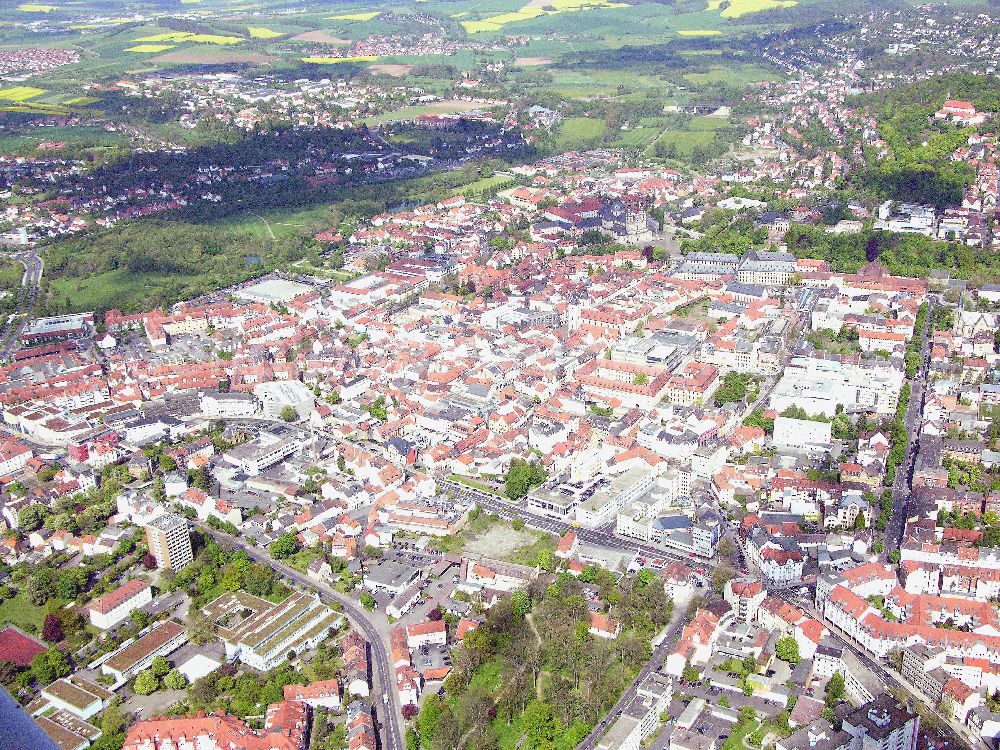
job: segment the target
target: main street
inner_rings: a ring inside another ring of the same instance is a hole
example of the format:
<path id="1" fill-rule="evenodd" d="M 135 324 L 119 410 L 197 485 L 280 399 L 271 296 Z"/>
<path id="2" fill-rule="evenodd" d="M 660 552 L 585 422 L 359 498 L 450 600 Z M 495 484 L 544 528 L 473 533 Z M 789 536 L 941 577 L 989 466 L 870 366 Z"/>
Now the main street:
<path id="1" fill-rule="evenodd" d="M 327 585 L 320 583 L 291 567 L 270 557 L 267 551 L 250 545 L 246 540 L 212 528 L 207 525 L 195 520 L 194 524 L 221 543 L 243 549 L 252 560 L 266 565 L 300 586 L 313 590 L 323 599 L 337 601 L 343 612 L 365 636 L 371 646 L 372 682 L 381 698 L 377 701 L 376 714 L 381 713 L 381 749 L 386 750 L 403 750 L 404 744 L 401 722 L 401 707 L 395 685 L 395 673 L 391 666 L 390 658 L 391 650 L 386 630 L 380 627 L 376 621 L 351 598 Z"/>
<path id="2" fill-rule="evenodd" d="M 705 568 L 713 568 L 718 564 L 700 557 L 694 557 L 637 541 L 621 537 L 607 531 L 582 527 L 575 527 L 563 521 L 532 513 L 493 494 L 465 484 L 448 479 L 438 479 L 438 485 L 457 494 L 463 494 L 477 503 L 486 511 L 497 514 L 506 519 L 521 518 L 527 526 L 554 534 L 561 535 L 571 529 L 575 531 L 580 542 L 626 552 L 634 552 L 645 558 L 670 560 Z"/>
<path id="3" fill-rule="evenodd" d="M 880 662 L 858 646 L 849 638 L 842 634 L 838 628 L 824 618 L 822 614 L 810 604 L 793 600 L 779 593 L 778 597 L 793 605 L 803 609 L 810 615 L 824 624 L 832 637 L 844 648 L 848 650 L 888 688 L 894 686 L 912 698 L 913 702 L 919 704 L 927 704 L 927 698 L 917 693 L 911 685 L 905 682 L 894 672 L 886 669 Z M 964 729 L 960 732 L 951 722 L 943 721 L 944 733 L 957 747 L 972 746 L 979 748 L 986 748 L 982 740 L 971 735 L 966 735 Z M 938 707 L 931 707 L 936 711 Z"/>
<path id="4" fill-rule="evenodd" d="M 931 348 L 930 324 L 935 304 L 933 299 L 929 299 L 927 313 L 923 331 L 918 332 L 923 335 L 923 345 L 920 355 L 920 364 L 917 375 L 912 382 L 910 399 L 904 419 L 904 426 L 909 442 L 903 463 L 897 469 L 892 491 L 893 511 L 885 533 L 886 555 L 892 550 L 898 550 L 903 537 L 912 487 L 912 480 L 916 457 L 919 449 L 920 420 L 923 412 Z"/>

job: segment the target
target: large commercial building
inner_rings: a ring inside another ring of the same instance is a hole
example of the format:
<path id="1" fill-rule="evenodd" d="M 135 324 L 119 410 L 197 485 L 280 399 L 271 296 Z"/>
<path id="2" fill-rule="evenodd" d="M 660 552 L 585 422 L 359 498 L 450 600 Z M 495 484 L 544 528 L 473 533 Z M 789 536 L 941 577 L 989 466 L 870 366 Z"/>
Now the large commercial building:
<path id="1" fill-rule="evenodd" d="M 193 555 L 189 528 L 186 519 L 172 514 L 165 514 L 152 521 L 146 528 L 148 545 L 151 553 L 156 559 L 158 568 L 176 571 L 181 570 L 193 561 Z"/>
<path id="2" fill-rule="evenodd" d="M 636 467 L 607 481 L 603 481 L 594 486 L 594 491 L 580 503 L 576 510 L 576 519 L 581 525 L 594 528 L 614 520 L 621 511 L 652 488 L 657 474 L 648 468 Z"/>
<path id="3" fill-rule="evenodd" d="M 281 665 L 289 658 L 289 654 L 296 654 L 314 647 L 340 626 L 344 618 L 313 595 L 295 592 L 276 606 L 240 591 L 224 595 L 207 606 L 204 610 L 216 624 L 217 632 L 224 642 L 228 659 L 238 659 L 252 668 L 265 671 Z"/>
<path id="4" fill-rule="evenodd" d="M 904 379 L 902 370 L 888 362 L 854 363 L 818 358 L 796 357 L 791 360 L 770 397 L 770 405 L 780 413 L 792 406 L 800 407 L 810 414 L 821 414 L 833 418 L 839 404 L 849 412 L 872 411 L 882 415 L 894 415 Z"/>
<path id="5" fill-rule="evenodd" d="M 278 425 L 260 433 L 255 440 L 234 447 L 224 455 L 225 460 L 238 467 L 241 471 L 249 476 L 257 476 L 271 467 L 304 449 L 309 443 L 309 438 L 305 433 L 285 425 Z"/>
<path id="6" fill-rule="evenodd" d="M 293 408 L 300 419 L 306 419 L 314 408 L 315 397 L 313 391 L 302 382 L 295 380 L 277 381 L 259 383 L 254 388 L 254 395 L 261 400 L 263 416 L 275 419 L 283 418 L 282 412 L 287 407 Z"/>

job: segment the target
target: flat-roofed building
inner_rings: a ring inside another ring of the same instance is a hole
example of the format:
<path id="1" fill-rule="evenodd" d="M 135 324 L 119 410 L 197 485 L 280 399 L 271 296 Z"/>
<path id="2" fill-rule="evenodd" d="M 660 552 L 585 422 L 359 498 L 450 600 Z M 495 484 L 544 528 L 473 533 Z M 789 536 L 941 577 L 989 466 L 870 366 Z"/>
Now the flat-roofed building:
<path id="1" fill-rule="evenodd" d="M 124 645 L 111 654 L 101 665 L 102 672 L 113 677 L 119 686 L 150 666 L 157 656 L 167 656 L 187 641 L 186 629 L 174 621 L 165 621 L 155 625 L 146 633 L 136 640 Z"/>
<path id="2" fill-rule="evenodd" d="M 842 724 L 843 731 L 851 736 L 850 750 L 911 750 L 917 746 L 918 731 L 920 724 L 920 717 L 908 711 L 896 701 L 894 697 L 886 693 L 882 693 L 844 718 Z"/>
<path id="3" fill-rule="evenodd" d="M 591 495 L 582 501 L 576 509 L 576 520 L 582 525 L 595 528 L 615 519 L 620 512 L 652 488 L 656 477 L 656 472 L 648 468 L 635 467 L 615 477 L 607 484 L 599 484 Z"/>
<path id="4" fill-rule="evenodd" d="M 21 341 L 26 344 L 39 344 L 59 340 L 83 338 L 93 333 L 94 319 L 94 312 L 88 312 L 50 317 L 37 319 L 29 324 L 20 335 Z"/>
<path id="5" fill-rule="evenodd" d="M 277 426 L 260 433 L 255 440 L 235 447 L 224 454 L 225 460 L 237 467 L 249 476 L 257 476 L 272 466 L 294 455 L 308 445 L 308 438 L 304 433 L 287 426 Z"/>
<path id="6" fill-rule="evenodd" d="M 81 719 L 88 720 L 103 709 L 106 704 L 113 696 L 112 692 L 103 687 L 78 676 L 59 679 L 42 689 L 38 701 L 28 705 L 33 715 L 47 711 L 49 707 L 70 712 Z"/>
<path id="7" fill-rule="evenodd" d="M 279 666 L 287 660 L 290 654 L 297 654 L 315 646 L 322 641 L 343 622 L 343 617 L 326 605 L 315 595 L 297 592 L 290 595 L 280 603 L 253 613 L 240 622 L 237 626 L 220 633 L 225 645 L 227 658 L 239 660 L 250 667 L 263 671 Z"/>
<path id="8" fill-rule="evenodd" d="M 36 717 L 35 721 L 42 730 L 52 741 L 59 750 L 82 750 L 88 747 L 102 735 L 101 730 L 69 712 L 62 710 L 55 710 L 43 716 Z M 33 744 L 25 744 L 24 747 L 39 747 Z"/>

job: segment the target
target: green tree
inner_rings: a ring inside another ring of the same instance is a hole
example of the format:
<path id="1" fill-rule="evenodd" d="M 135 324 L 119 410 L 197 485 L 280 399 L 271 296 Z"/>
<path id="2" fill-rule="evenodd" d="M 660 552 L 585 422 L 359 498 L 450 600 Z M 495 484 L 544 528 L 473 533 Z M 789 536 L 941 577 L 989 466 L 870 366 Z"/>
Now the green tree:
<path id="1" fill-rule="evenodd" d="M 185 688 L 188 683 L 187 678 L 176 668 L 169 671 L 163 678 L 163 683 L 166 688 L 173 690 L 179 690 Z"/>
<path id="2" fill-rule="evenodd" d="M 45 652 L 38 654 L 32 659 L 31 670 L 33 675 L 40 685 L 46 685 L 59 678 L 67 676 L 71 671 L 71 666 L 64 652 L 54 645 Z"/>
<path id="3" fill-rule="evenodd" d="M 522 589 L 514 592 L 511 597 L 512 608 L 516 616 L 524 618 L 531 610 L 532 606 L 531 598 L 527 591 Z"/>
<path id="4" fill-rule="evenodd" d="M 296 535 L 290 532 L 279 537 L 269 545 L 269 551 L 271 556 L 276 559 L 281 560 L 286 559 L 297 552 L 299 547 Z"/>
<path id="5" fill-rule="evenodd" d="M 158 690 L 160 686 L 158 678 L 153 674 L 151 670 L 145 670 L 139 674 L 134 683 L 133 689 L 137 695 L 144 696 L 150 695 Z"/>
<path id="6" fill-rule="evenodd" d="M 100 720 L 100 727 L 103 735 L 114 735 L 123 731 L 129 719 L 129 715 L 120 704 L 115 703 L 108 706 L 101 715 Z"/>
<path id="7" fill-rule="evenodd" d="M 512 500 L 518 500 L 526 496 L 530 490 L 543 484 L 547 478 L 547 473 L 540 463 L 534 462 L 528 462 L 521 459 L 515 459 L 511 462 L 505 477 L 505 491 L 508 498 Z"/>
<path id="8" fill-rule="evenodd" d="M 831 707 L 835 705 L 845 697 L 846 693 L 846 686 L 844 677 L 840 672 L 836 672 L 830 679 L 827 684 L 826 691 L 826 702 L 827 706 Z"/>
<path id="9" fill-rule="evenodd" d="M 374 610 L 376 606 L 376 601 L 370 593 L 366 591 L 362 591 L 359 597 L 359 601 L 364 608 L 370 611 Z"/>
<path id="10" fill-rule="evenodd" d="M 778 640 L 776 647 L 776 657 L 793 665 L 799 664 L 801 660 L 798 643 L 793 636 L 787 636 Z"/>
<path id="11" fill-rule="evenodd" d="M 51 569 L 42 567 L 38 569 L 27 581 L 23 590 L 23 594 L 27 598 L 29 602 L 38 606 L 44 605 L 53 595 L 54 591 L 53 580 L 53 573 Z"/>
<path id="12" fill-rule="evenodd" d="M 148 625 L 150 618 L 148 613 L 140 609 L 135 609 L 130 614 L 130 618 L 137 630 L 143 629 Z"/>
<path id="13" fill-rule="evenodd" d="M 528 746 L 536 748 L 550 747 L 555 739 L 559 728 L 551 706 L 538 700 L 532 700 L 527 707 L 522 715 L 521 724 L 527 735 Z"/>
<path id="14" fill-rule="evenodd" d="M 383 422 L 388 420 L 388 414 L 385 396 L 378 396 L 374 402 L 365 406 L 365 410 L 369 413 L 372 418 Z"/>
<path id="15" fill-rule="evenodd" d="M 76 571 L 63 571 L 56 581 L 56 593 L 61 599 L 68 600 L 74 600 L 79 593 L 80 587 Z"/>
<path id="16" fill-rule="evenodd" d="M 42 686 L 48 685 L 56 679 L 54 670 L 49 662 L 46 653 L 39 653 L 32 659 L 31 668 L 31 672 L 37 682 Z"/>
<path id="17" fill-rule="evenodd" d="M 286 422 L 293 422 L 297 420 L 299 415 L 295 408 L 290 405 L 284 405 L 280 411 L 279 415 L 282 420 Z"/>
<path id="18" fill-rule="evenodd" d="M 20 509 L 17 514 L 18 530 L 24 533 L 29 533 L 40 528 L 49 514 L 48 507 L 38 504 L 30 504 Z"/>
<path id="19" fill-rule="evenodd" d="M 157 678 L 161 678 L 167 675 L 171 670 L 170 664 L 164 656 L 156 656 L 150 665 L 150 670 Z"/>
<path id="20" fill-rule="evenodd" d="M 713 590 L 720 593 L 724 590 L 726 583 L 737 576 L 737 571 L 729 564 L 725 562 L 721 562 L 712 572 L 710 580 Z"/>
<path id="21" fill-rule="evenodd" d="M 420 741 L 420 746 L 424 748 L 430 748 L 433 740 L 436 728 L 442 716 L 441 698 L 436 695 L 431 695 L 426 698 L 422 709 L 417 721 L 417 725 Z"/>
<path id="22" fill-rule="evenodd" d="M 697 683 L 700 679 L 700 674 L 697 668 L 693 666 L 690 662 L 687 662 L 682 671 L 682 679 L 690 683 Z"/>

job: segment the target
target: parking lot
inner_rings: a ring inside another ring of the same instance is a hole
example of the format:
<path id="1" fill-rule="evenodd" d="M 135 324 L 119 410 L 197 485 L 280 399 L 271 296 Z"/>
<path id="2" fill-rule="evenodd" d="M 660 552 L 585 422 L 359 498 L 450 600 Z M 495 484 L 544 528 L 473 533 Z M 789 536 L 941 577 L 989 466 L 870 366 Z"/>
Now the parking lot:
<path id="1" fill-rule="evenodd" d="M 706 705 L 695 724 L 689 730 L 702 735 L 707 739 L 713 740 L 717 748 L 722 746 L 731 732 L 734 723 L 712 715 L 710 709 L 710 705 Z M 669 713 L 670 720 L 664 724 L 658 734 L 649 746 L 649 750 L 666 750 L 670 745 L 672 735 L 677 726 L 677 718 L 683 713 L 687 706 L 685 702 L 675 698 L 671 702 L 666 713 Z"/>

